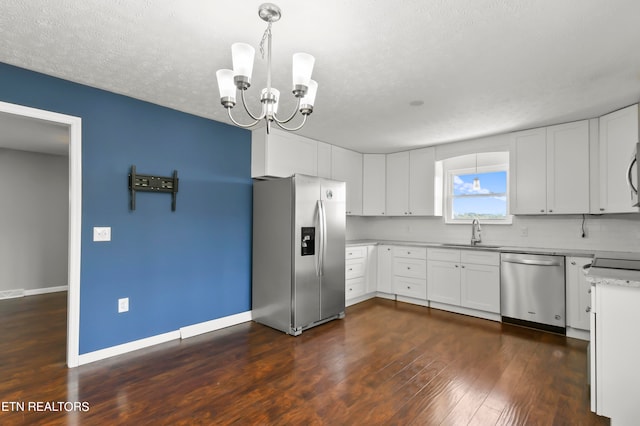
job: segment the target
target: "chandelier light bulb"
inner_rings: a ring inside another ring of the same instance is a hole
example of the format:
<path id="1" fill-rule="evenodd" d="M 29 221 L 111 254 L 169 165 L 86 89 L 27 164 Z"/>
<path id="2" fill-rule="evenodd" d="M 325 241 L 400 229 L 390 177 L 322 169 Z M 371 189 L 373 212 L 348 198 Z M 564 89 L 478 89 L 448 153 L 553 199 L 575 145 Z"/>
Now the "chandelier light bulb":
<path id="1" fill-rule="evenodd" d="M 305 53 L 296 53 L 293 55 L 292 64 L 293 88 L 294 92 L 298 86 L 308 87 L 311 77 L 315 61 L 315 59 L 312 55 Z"/>
<path id="2" fill-rule="evenodd" d="M 228 103 L 232 103 L 231 108 L 235 103 L 236 87 L 234 83 L 234 74 L 233 70 L 227 69 L 219 69 L 216 73 L 219 91 L 222 104 L 227 108 L 229 107 Z"/>
<path id="3" fill-rule="evenodd" d="M 307 115 L 312 112 L 315 101 L 318 85 L 317 81 L 310 80 L 306 94 L 303 97 L 300 103 L 301 104 L 300 108 L 300 112 Z"/>
<path id="4" fill-rule="evenodd" d="M 247 43 L 235 43 L 231 45 L 232 51 L 232 57 L 234 77 L 243 77 L 243 82 L 245 78 L 248 85 L 252 75 L 255 53 L 255 49 Z"/>

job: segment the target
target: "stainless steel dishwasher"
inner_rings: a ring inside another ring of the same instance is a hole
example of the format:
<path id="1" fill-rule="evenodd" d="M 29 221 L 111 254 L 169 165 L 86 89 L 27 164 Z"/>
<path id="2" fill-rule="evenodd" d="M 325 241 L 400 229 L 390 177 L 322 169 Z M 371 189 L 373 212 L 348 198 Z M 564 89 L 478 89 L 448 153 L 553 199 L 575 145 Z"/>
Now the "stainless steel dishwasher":
<path id="1" fill-rule="evenodd" d="M 501 253 L 501 314 L 504 321 L 543 329 L 564 334 L 566 329 L 565 312 L 565 256 L 549 255 L 536 255 L 520 253 Z"/>

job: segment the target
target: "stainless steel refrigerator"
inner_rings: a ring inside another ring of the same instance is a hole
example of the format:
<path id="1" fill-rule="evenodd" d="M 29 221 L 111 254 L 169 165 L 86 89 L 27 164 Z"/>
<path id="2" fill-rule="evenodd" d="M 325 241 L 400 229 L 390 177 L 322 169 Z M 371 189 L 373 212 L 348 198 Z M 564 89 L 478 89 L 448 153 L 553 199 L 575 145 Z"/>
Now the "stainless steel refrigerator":
<path id="1" fill-rule="evenodd" d="M 253 186 L 253 239 L 252 262 L 252 310 L 253 320 L 292 335 L 299 335 L 304 330 L 336 318 L 343 318 L 345 309 L 345 183 L 316 177 L 297 174 L 291 177 L 265 180 L 255 180 Z"/>

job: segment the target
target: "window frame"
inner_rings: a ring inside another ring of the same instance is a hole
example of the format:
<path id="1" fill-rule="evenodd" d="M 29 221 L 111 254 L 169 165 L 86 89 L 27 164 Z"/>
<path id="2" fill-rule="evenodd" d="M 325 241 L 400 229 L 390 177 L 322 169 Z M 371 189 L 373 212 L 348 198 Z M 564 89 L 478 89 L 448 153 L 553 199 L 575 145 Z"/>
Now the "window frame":
<path id="1" fill-rule="evenodd" d="M 452 213 L 453 193 L 453 177 L 457 175 L 470 174 L 478 174 L 503 171 L 506 172 L 506 189 L 505 193 L 506 199 L 506 215 L 504 219 L 478 219 L 484 224 L 509 225 L 513 224 L 513 215 L 510 214 L 509 177 L 509 163 L 505 164 L 497 164 L 488 166 L 470 167 L 461 167 L 451 168 L 446 171 L 445 180 L 444 202 L 443 215 L 445 224 L 471 224 L 474 219 L 455 219 L 451 217 Z"/>

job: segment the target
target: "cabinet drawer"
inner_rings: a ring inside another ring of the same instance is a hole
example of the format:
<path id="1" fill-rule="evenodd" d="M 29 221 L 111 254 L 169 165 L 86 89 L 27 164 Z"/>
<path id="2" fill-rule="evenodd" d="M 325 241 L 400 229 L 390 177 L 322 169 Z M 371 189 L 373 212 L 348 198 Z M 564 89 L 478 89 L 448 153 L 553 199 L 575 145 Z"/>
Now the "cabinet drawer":
<path id="1" fill-rule="evenodd" d="M 417 259 L 426 259 L 426 248 L 420 247 L 395 247 L 394 252 L 394 256 L 397 257 Z"/>
<path id="2" fill-rule="evenodd" d="M 484 251 L 478 250 L 472 249 L 474 250 L 461 250 L 461 262 L 464 264 L 475 264 L 493 266 L 499 266 L 500 262 L 500 256 L 499 252 Z"/>
<path id="3" fill-rule="evenodd" d="M 346 255 L 345 260 L 360 258 L 366 257 L 365 256 L 367 252 L 367 247 L 365 246 L 353 246 L 351 247 L 346 247 L 345 254 Z"/>
<path id="4" fill-rule="evenodd" d="M 428 252 L 428 260 L 432 260 L 450 262 L 454 262 L 456 263 L 460 262 L 460 250 L 452 249 L 429 248 L 427 254 Z"/>
<path id="5" fill-rule="evenodd" d="M 345 283 L 345 298 L 348 300 L 365 294 L 365 283 L 364 278 L 360 277 L 361 278 L 348 279 Z"/>
<path id="6" fill-rule="evenodd" d="M 415 259 L 401 258 L 394 258 L 394 276 L 411 277 L 411 278 L 426 279 L 426 260 Z"/>
<path id="7" fill-rule="evenodd" d="M 419 279 L 404 277 L 400 277 L 396 276 L 394 279 L 394 290 L 395 294 L 425 300 L 427 299 L 426 283 L 426 279 Z"/>
<path id="8" fill-rule="evenodd" d="M 345 263 L 345 276 L 346 280 L 358 277 L 363 277 L 365 270 L 365 263 L 364 259 L 355 259 L 351 260 L 347 260 Z"/>

